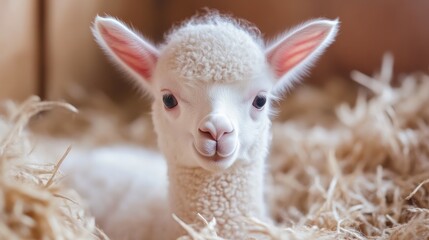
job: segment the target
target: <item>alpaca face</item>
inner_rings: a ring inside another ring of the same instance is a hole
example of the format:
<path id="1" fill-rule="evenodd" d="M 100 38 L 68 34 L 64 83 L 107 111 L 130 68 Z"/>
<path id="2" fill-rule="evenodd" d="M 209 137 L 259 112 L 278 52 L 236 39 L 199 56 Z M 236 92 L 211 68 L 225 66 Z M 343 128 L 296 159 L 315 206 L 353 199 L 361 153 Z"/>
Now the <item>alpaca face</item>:
<path id="1" fill-rule="evenodd" d="M 231 166 L 238 160 L 245 162 L 251 161 L 251 154 L 256 148 L 260 150 L 261 154 L 266 152 L 267 140 L 259 141 L 259 144 L 254 144 L 258 136 L 265 135 L 269 125 L 269 116 L 271 92 L 273 79 L 268 68 L 262 48 L 248 33 L 231 25 L 226 25 L 222 27 L 206 24 L 181 28 L 170 37 L 170 41 L 161 49 L 157 67 L 154 72 L 155 100 L 153 106 L 153 118 L 159 139 L 158 143 L 169 160 L 174 159 L 171 164 L 177 164 L 189 167 L 201 167 L 210 171 L 221 171 Z"/>
<path id="2" fill-rule="evenodd" d="M 189 167 L 201 167 L 210 171 L 219 171 L 228 168 L 237 160 L 248 162 L 254 158 L 251 153 L 265 154 L 268 143 L 263 136 L 267 135 L 269 130 L 270 90 L 266 85 L 258 85 L 256 80 L 252 84 L 239 82 L 225 83 L 206 83 L 194 86 L 182 85 L 176 85 L 174 81 L 166 81 L 156 88 L 159 90 L 152 107 L 154 124 L 158 135 L 158 142 L 160 147 L 172 163 Z"/>
<path id="3" fill-rule="evenodd" d="M 93 31 L 99 44 L 113 60 L 139 81 L 138 82 L 154 99 L 152 107 L 153 120 L 158 137 L 159 146 L 166 156 L 170 164 L 189 167 L 199 167 L 215 172 L 224 170 L 235 164 L 246 164 L 255 159 L 263 159 L 267 153 L 270 137 L 270 103 L 292 84 L 333 40 L 337 30 L 338 21 L 316 20 L 305 24 L 289 32 L 265 48 L 260 37 L 250 28 L 241 26 L 237 21 L 216 15 L 200 20 L 192 20 L 175 30 L 168 36 L 165 44 L 157 49 L 140 36 L 115 19 L 97 17 Z"/>

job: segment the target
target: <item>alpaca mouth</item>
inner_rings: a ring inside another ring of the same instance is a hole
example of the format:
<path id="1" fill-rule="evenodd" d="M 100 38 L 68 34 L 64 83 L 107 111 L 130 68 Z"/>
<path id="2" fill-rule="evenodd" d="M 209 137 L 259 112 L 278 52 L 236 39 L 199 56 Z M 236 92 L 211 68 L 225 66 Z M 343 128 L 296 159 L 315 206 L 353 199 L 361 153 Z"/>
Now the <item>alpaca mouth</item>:
<path id="1" fill-rule="evenodd" d="M 238 147 L 239 146 L 235 146 L 234 151 L 226 156 L 222 156 L 215 152 L 214 155 L 210 156 L 206 156 L 200 153 L 194 142 L 194 150 L 197 157 L 197 161 L 200 167 L 210 172 L 221 172 L 227 169 L 233 165 L 237 157 Z"/>
<path id="2" fill-rule="evenodd" d="M 222 151 L 224 149 L 219 149 L 219 147 L 217 143 L 215 143 L 215 146 L 213 151 L 206 151 L 199 149 L 198 144 L 197 145 L 194 141 L 193 145 L 196 152 L 201 158 L 207 161 L 214 162 L 218 162 L 225 161 L 232 158 L 232 156 L 234 156 L 237 149 L 237 144 L 232 148 L 228 151 L 226 153 Z"/>

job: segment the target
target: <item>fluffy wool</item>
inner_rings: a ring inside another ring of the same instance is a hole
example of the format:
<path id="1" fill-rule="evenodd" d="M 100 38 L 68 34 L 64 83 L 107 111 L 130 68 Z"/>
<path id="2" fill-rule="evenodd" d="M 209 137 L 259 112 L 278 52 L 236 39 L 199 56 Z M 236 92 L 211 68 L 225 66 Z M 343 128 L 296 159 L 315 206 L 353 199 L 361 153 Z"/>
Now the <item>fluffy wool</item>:
<path id="1" fill-rule="evenodd" d="M 211 220 L 215 219 L 219 230 L 216 232 L 221 236 L 228 236 L 229 239 L 243 239 L 251 237 L 250 233 L 243 230 L 249 228 L 245 221 L 247 217 L 253 216 L 267 221 L 267 217 L 263 199 L 264 181 L 263 177 L 264 165 L 262 161 L 245 166 L 234 166 L 225 173 L 219 174 L 213 174 L 201 169 L 192 169 L 180 167 L 172 168 L 169 172 L 170 179 L 174 179 L 171 183 L 170 197 L 170 201 L 174 202 L 172 211 L 179 216 L 182 221 L 190 223 L 196 223 L 195 227 L 200 228 L 206 227 L 204 222 L 198 219 L 198 214 L 207 220 Z"/>
<path id="2" fill-rule="evenodd" d="M 265 57 L 261 50 L 263 46 L 259 37 L 233 19 L 216 16 L 207 17 L 208 21 L 191 21 L 185 24 L 181 27 L 171 32 L 167 38 L 167 44 L 160 49 L 162 49 L 160 65 L 167 65 L 172 71 L 177 78 L 192 82 L 197 81 L 209 82 L 214 81 L 221 81 L 225 82 L 242 81 L 248 80 L 256 76 L 258 68 L 254 66 L 264 65 Z M 162 63 L 162 61 L 167 61 L 167 63 Z"/>

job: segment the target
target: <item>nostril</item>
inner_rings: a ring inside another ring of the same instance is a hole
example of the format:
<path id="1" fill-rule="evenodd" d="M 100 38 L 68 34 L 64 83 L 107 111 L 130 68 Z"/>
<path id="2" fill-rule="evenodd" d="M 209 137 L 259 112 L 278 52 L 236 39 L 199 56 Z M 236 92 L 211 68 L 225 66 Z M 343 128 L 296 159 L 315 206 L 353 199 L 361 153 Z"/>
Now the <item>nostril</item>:
<path id="1" fill-rule="evenodd" d="M 205 129 L 198 129 L 201 134 L 213 139 L 214 140 L 216 140 L 216 133 Z"/>
<path id="2" fill-rule="evenodd" d="M 218 141 L 219 140 L 225 135 L 229 134 L 233 132 L 233 130 L 230 130 L 226 131 L 221 129 L 217 130 L 211 131 L 207 129 L 200 129 L 202 128 L 198 129 L 200 133 L 201 134 L 213 139 L 214 140 Z"/>
<path id="3" fill-rule="evenodd" d="M 233 132 L 233 130 L 226 130 L 220 129 L 217 133 L 217 139 L 215 140 L 220 140 L 223 136 L 229 134 Z"/>

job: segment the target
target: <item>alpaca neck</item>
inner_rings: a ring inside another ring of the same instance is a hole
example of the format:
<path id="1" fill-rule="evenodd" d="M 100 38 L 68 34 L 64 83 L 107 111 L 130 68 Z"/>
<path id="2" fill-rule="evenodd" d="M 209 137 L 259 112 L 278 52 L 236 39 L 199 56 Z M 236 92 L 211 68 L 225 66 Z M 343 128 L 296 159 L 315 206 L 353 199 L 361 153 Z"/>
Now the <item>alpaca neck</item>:
<path id="1" fill-rule="evenodd" d="M 262 159 L 245 165 L 237 164 L 221 173 L 212 173 L 200 168 L 189 168 L 174 166 L 169 166 L 169 182 L 170 206 L 173 214 L 176 214 L 180 219 L 186 223 L 202 226 L 202 221 L 198 218 L 197 213 L 201 214 L 208 222 L 215 218 L 217 223 L 217 232 L 219 236 L 228 238 L 235 237 L 240 237 L 245 231 L 244 218 L 250 216 L 260 218 L 265 218 L 265 210 L 263 197 L 264 173 L 264 161 Z"/>

